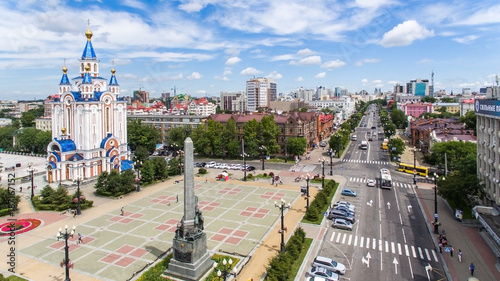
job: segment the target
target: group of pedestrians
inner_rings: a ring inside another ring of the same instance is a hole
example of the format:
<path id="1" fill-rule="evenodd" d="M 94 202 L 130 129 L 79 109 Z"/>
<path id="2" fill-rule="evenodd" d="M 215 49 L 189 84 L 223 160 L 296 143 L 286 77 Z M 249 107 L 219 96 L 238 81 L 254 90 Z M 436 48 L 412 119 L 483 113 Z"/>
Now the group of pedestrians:
<path id="1" fill-rule="evenodd" d="M 454 251 L 454 249 L 452 245 L 448 243 L 444 230 L 438 237 L 439 246 L 439 250 L 442 255 L 442 252 L 443 248 L 448 248 L 449 253 L 450 251 L 450 256 L 453 257 Z M 469 268 L 471 275 L 472 276 L 473 276 L 475 268 L 475 265 L 471 262 L 470 266 L 469 264 Z M 458 254 L 457 256 L 460 263 L 462 262 L 462 257 L 463 253 L 462 253 L 461 249 L 458 249 Z"/>

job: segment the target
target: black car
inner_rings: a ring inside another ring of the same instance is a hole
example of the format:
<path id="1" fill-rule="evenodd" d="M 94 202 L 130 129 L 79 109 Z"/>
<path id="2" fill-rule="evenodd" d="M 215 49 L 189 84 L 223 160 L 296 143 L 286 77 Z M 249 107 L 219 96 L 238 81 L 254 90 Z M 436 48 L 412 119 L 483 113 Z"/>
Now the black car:
<path id="1" fill-rule="evenodd" d="M 201 168 L 205 167 L 206 163 L 207 162 L 203 162 L 199 163 L 197 162 L 193 165 L 196 167 L 200 167 Z"/>
<path id="2" fill-rule="evenodd" d="M 247 166 L 246 171 L 251 171 L 255 170 L 255 167 L 253 166 Z"/>

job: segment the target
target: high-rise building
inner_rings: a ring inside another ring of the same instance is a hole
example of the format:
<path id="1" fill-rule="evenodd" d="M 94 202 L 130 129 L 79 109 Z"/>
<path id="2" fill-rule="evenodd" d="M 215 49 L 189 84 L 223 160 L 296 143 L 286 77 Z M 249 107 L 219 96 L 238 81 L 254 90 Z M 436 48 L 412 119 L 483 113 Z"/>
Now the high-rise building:
<path id="1" fill-rule="evenodd" d="M 82 55 L 79 60 L 80 64 L 79 75 L 71 79 L 67 75 L 68 68 L 63 67 L 63 73 L 59 86 L 58 98 L 51 102 L 52 114 L 52 141 L 48 144 L 47 166 L 48 168 L 46 174 L 48 182 L 53 182 L 95 177 L 104 171 L 119 170 L 124 170 L 132 168 L 127 141 L 126 99 L 119 97 L 120 88 L 115 75 L 115 68 L 111 69 L 111 77 L 108 84 L 105 78 L 100 76 L 100 65 L 91 42 L 92 33 L 89 27 L 86 32 L 87 41 Z"/>
<path id="2" fill-rule="evenodd" d="M 430 92 L 429 81 L 428 79 L 417 79 L 413 80 L 410 80 L 410 82 L 406 84 L 407 92 L 416 96 L 420 96 L 423 97 L 428 96 Z"/>
<path id="3" fill-rule="evenodd" d="M 268 109 L 272 96 L 276 101 L 277 93 L 277 89 L 276 84 L 273 80 L 266 78 L 260 78 L 252 79 L 246 82 L 247 107 L 247 111 L 253 112 L 261 108 Z"/>

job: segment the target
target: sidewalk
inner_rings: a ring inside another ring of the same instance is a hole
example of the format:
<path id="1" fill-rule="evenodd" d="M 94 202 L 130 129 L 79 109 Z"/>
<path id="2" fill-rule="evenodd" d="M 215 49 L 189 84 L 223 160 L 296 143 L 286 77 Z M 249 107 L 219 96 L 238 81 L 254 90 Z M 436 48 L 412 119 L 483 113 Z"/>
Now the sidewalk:
<path id="1" fill-rule="evenodd" d="M 482 281 L 489 281 L 500 280 L 500 272 L 495 268 L 496 258 L 484 241 L 480 235 L 477 228 L 466 227 L 454 218 L 454 213 L 441 197 L 438 197 L 438 220 L 441 224 L 439 227 L 439 231 L 445 230 L 447 239 L 454 249 L 454 257 L 449 253 L 444 252 L 439 254 L 437 234 L 432 234 L 436 251 L 440 257 L 441 262 L 444 262 L 445 268 L 448 272 L 448 276 L 454 281 L 468 280 L 470 276 L 469 266 L 471 262 L 475 265 L 474 277 Z M 434 227 L 431 223 L 434 221 L 434 184 L 418 183 L 418 189 L 414 190 L 425 217 L 429 231 L 433 233 Z M 407 148 L 401 157 L 403 163 L 413 163 L 414 159 L 413 148 L 408 146 L 408 142 L 406 138 L 401 138 L 405 141 Z M 422 163 L 422 153 L 417 152 L 416 161 L 418 165 Z M 461 264 L 458 259 L 458 252 L 459 248 L 464 255 Z"/>

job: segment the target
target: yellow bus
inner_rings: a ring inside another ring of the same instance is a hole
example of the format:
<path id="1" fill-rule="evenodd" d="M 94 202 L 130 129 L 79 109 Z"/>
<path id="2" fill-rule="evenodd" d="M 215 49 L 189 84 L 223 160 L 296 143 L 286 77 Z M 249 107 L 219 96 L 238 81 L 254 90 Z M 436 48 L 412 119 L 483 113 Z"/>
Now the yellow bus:
<path id="1" fill-rule="evenodd" d="M 426 167 L 414 166 L 410 164 L 399 163 L 398 170 L 398 171 L 413 174 L 415 169 L 417 173 L 417 174 L 424 177 L 428 175 L 428 168 Z"/>

